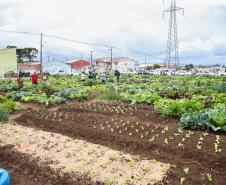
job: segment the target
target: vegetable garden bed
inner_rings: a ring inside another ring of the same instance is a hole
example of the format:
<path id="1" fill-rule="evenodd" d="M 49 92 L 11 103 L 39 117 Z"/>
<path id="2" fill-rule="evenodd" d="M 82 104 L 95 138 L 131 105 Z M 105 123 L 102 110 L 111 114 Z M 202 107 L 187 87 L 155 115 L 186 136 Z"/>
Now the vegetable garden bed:
<path id="1" fill-rule="evenodd" d="M 139 159 L 146 159 L 150 160 L 155 159 L 162 162 L 171 164 L 176 168 L 171 168 L 171 172 L 164 181 L 165 184 L 190 184 L 194 183 L 203 184 L 210 184 L 223 185 L 226 180 L 225 174 L 226 172 L 226 138 L 225 134 L 221 133 L 216 134 L 190 130 L 182 130 L 178 128 L 179 119 L 163 118 L 154 113 L 151 107 L 147 106 L 124 106 L 120 104 L 109 104 L 95 103 L 93 104 L 78 104 L 62 107 L 58 110 L 50 111 L 46 110 L 37 112 L 29 112 L 17 119 L 20 125 L 38 128 L 43 130 L 66 135 L 75 139 L 81 139 L 127 153 L 134 155 L 139 156 Z"/>
<path id="2" fill-rule="evenodd" d="M 112 184 L 112 179 L 107 179 L 100 170 L 99 176 L 91 171 L 83 177 L 82 173 L 63 173 L 59 170 L 52 171 L 52 167 L 59 165 L 49 160 L 41 160 L 39 154 L 29 153 L 29 147 L 24 151 L 19 150 L 29 139 L 24 133 L 17 138 L 18 132 L 15 127 L 21 132 L 21 128 L 33 134 L 26 133 L 32 138 L 40 134 L 38 130 L 42 130 L 41 134 L 52 137 L 60 143 L 55 134 L 59 134 L 61 139 L 66 137 L 70 140 L 81 141 L 84 145 L 95 146 L 119 153 L 135 157 L 136 167 L 140 168 L 139 163 L 146 160 L 150 161 L 154 159 L 166 164 L 170 163 L 171 167 L 166 178 L 160 180 L 159 184 L 181 185 L 200 184 L 206 184 L 225 185 L 226 179 L 226 124 L 225 120 L 226 112 L 226 80 L 222 77 L 169 76 L 154 76 L 122 75 L 118 84 L 114 83 L 112 80 L 105 84 L 101 84 L 101 79 L 81 81 L 78 77 L 64 77 L 50 76 L 48 85 L 40 83 L 36 86 L 32 86 L 29 80 L 25 80 L 23 89 L 18 89 L 16 81 L 1 81 L 0 86 L 0 108 L 0 121 L 6 122 L 10 115 L 10 120 L 16 120 L 21 126 L 9 124 L 10 129 L 5 125 L 0 125 L 2 131 L 0 136 L 9 142 L 1 145 L 4 141 L 0 140 L 0 164 L 10 170 L 13 184 L 19 185 L 48 184 Z M 127 183 L 121 185 L 141 184 L 146 185 L 148 180 L 146 174 L 141 177 L 132 175 L 131 177 L 125 175 Z M 37 138 L 30 144 L 40 147 L 38 143 L 44 142 L 47 147 L 45 157 L 49 156 L 49 139 Z M 131 162 L 129 167 L 126 171 L 132 170 L 135 163 Z M 120 176 L 116 173 L 115 179 L 122 179 L 124 175 Z M 57 156 L 55 160 L 60 161 L 63 156 Z M 70 158 L 71 152 L 64 149 Z M 87 166 L 90 162 L 83 158 Z M 118 102 L 108 102 L 113 99 Z M 4 133 L 8 128 L 9 134 Z M 112 156 L 113 163 L 116 156 Z M 85 149 L 83 154 L 88 155 Z M 74 144 L 79 148 L 78 142 Z M 54 144 L 53 149 L 58 147 Z"/>

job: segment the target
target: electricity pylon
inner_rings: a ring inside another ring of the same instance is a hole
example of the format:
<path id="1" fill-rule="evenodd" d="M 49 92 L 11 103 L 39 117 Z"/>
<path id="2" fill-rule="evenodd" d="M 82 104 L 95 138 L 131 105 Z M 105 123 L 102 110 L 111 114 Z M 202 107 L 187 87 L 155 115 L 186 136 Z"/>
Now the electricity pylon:
<path id="1" fill-rule="evenodd" d="M 163 19 L 165 15 L 165 13 L 170 12 L 169 28 L 168 33 L 167 49 L 166 54 L 166 58 L 164 64 L 167 64 L 167 68 L 168 67 L 172 66 L 170 65 L 179 66 L 179 62 L 178 45 L 177 28 L 177 11 L 183 10 L 183 16 L 184 14 L 184 8 L 177 7 L 176 4 L 176 0 L 171 0 L 171 3 L 170 8 L 163 11 Z"/>

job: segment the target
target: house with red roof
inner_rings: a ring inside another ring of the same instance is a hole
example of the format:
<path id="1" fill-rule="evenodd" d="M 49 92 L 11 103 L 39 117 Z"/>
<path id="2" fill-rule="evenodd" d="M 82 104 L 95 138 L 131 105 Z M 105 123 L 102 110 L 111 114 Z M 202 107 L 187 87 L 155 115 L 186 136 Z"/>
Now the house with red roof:
<path id="1" fill-rule="evenodd" d="M 73 61 L 68 61 L 65 63 L 71 66 L 71 73 L 80 73 L 84 71 L 84 72 L 87 71 L 90 66 L 90 62 L 86 60 L 71 60 Z"/>

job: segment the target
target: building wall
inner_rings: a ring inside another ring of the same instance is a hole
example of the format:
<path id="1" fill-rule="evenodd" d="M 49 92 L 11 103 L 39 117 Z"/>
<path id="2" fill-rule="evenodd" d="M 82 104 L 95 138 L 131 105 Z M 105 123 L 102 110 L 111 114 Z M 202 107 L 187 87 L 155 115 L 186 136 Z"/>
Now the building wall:
<path id="1" fill-rule="evenodd" d="M 16 73 L 17 69 L 17 63 L 16 52 L 16 48 L 12 48 L 8 49 L 4 49 L 0 50 L 0 77 L 3 77 L 5 73 L 9 72 L 10 71 L 15 71 Z"/>
<path id="2" fill-rule="evenodd" d="M 123 58 L 113 59 L 113 62 L 112 66 L 113 70 L 118 70 L 122 73 L 130 72 L 134 72 L 136 69 L 136 61 L 132 59 L 131 59 L 124 57 L 126 58 L 121 57 Z M 108 61 L 111 59 L 108 59 L 107 62 L 104 60 L 102 60 L 104 61 L 98 60 L 96 64 L 98 64 L 95 67 L 98 72 L 102 72 L 107 71 L 111 68 L 111 63 Z"/>
<path id="3" fill-rule="evenodd" d="M 130 72 L 134 72 L 136 69 L 136 63 L 133 61 L 128 60 L 126 61 L 121 61 L 117 63 L 114 63 L 113 66 L 113 70 L 117 70 L 116 69 L 120 71 L 122 73 Z"/>
<path id="4" fill-rule="evenodd" d="M 34 63 L 30 62 L 25 62 L 27 63 L 18 63 L 18 71 L 30 72 L 31 74 L 35 72 L 38 73 L 40 72 L 41 68 L 41 64 Z"/>

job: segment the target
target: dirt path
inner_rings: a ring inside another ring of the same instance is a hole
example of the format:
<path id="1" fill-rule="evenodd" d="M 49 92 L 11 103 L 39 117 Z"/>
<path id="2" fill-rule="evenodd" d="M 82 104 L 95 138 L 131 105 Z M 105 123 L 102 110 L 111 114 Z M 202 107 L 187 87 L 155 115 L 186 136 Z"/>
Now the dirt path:
<path id="1" fill-rule="evenodd" d="M 40 159 L 39 158 L 35 158 L 30 155 L 15 150 L 14 146 L 10 145 L 6 145 L 2 146 L 1 144 L 0 149 L 0 165 L 2 166 L 9 171 L 10 177 L 11 185 L 44 185 L 42 184 L 49 185 L 60 185 L 58 184 L 67 185 L 72 185 L 76 184 L 80 185 L 89 184 L 90 182 L 89 180 L 85 180 L 85 178 L 78 178 L 76 182 L 71 181 L 72 178 L 70 174 L 67 174 L 61 175 L 57 172 L 53 170 L 49 167 L 52 161 L 43 163 L 45 162 L 40 163 Z"/>
<path id="2" fill-rule="evenodd" d="M 154 184 L 163 181 L 164 176 L 169 168 L 170 164 L 165 164 L 150 160 L 141 160 L 138 156 L 134 156 L 99 145 L 92 144 L 82 140 L 73 139 L 69 137 L 58 134 L 51 133 L 38 130 L 13 124 L 7 124 L 3 125 L 0 125 L 0 130 L 2 134 L 0 138 L 1 143 L 0 146 L 6 153 L 8 146 L 13 146 L 11 149 L 12 153 L 3 158 L 14 158 L 13 163 L 19 163 L 19 166 L 25 166 L 24 170 L 22 174 L 26 176 L 26 174 L 39 179 L 38 182 L 48 182 L 48 180 L 55 182 L 51 178 L 47 176 L 49 172 L 59 175 L 65 180 L 66 174 L 71 174 L 70 177 L 63 184 L 76 184 L 77 179 L 81 179 L 84 184 L 88 182 L 91 184 L 102 183 L 119 185 L 123 184 L 138 185 L 149 184 L 147 183 Z M 14 160 L 18 157 L 14 155 L 19 153 L 19 156 L 26 156 L 27 162 L 23 161 L 23 157 L 21 161 Z M 43 173 L 42 178 L 36 176 L 35 171 L 39 169 Z M 35 165 L 33 170 L 31 170 L 31 165 Z M 57 182 L 59 179 L 55 179 Z"/>

